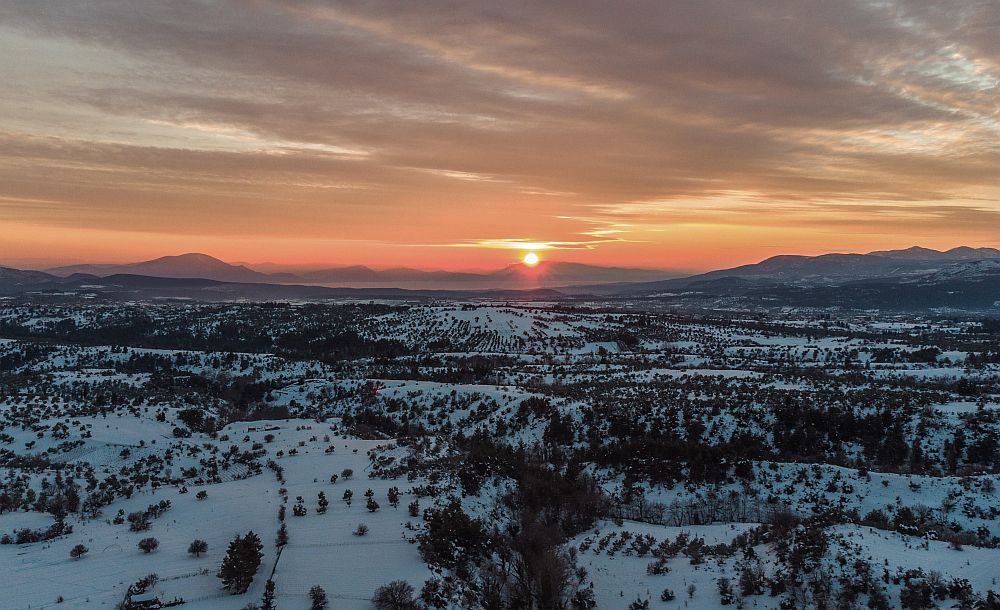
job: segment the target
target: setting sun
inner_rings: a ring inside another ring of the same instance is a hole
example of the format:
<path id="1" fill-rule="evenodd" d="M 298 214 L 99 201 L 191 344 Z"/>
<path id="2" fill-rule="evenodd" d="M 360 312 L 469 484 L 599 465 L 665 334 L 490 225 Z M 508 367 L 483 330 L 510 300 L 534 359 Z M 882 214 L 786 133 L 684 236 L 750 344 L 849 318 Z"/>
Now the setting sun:
<path id="1" fill-rule="evenodd" d="M 540 260 L 537 254 L 533 252 L 528 252 L 522 259 L 524 264 L 528 266 L 536 266 L 540 261 Z"/>

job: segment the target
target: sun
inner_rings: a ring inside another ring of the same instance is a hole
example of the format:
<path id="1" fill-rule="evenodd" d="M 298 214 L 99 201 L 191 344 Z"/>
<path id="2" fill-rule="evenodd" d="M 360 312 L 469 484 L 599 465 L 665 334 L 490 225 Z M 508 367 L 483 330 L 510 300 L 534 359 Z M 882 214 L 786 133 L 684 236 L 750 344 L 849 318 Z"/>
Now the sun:
<path id="1" fill-rule="evenodd" d="M 540 260 L 537 254 L 533 252 L 529 252 L 523 256 L 522 262 L 529 267 L 533 267 L 537 265 L 540 261 Z"/>

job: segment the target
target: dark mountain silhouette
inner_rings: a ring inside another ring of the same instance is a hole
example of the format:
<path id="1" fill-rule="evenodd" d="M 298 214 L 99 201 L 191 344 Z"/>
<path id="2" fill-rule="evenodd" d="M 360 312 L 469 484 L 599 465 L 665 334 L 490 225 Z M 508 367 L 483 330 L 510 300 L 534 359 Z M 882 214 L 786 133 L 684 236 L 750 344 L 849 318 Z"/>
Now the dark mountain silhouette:
<path id="1" fill-rule="evenodd" d="M 950 261 L 959 261 L 993 259 L 1000 259 L 1000 250 L 993 248 L 973 248 L 966 246 L 961 246 L 945 251 L 940 251 L 914 246 L 903 250 L 875 251 L 869 255 L 905 260 Z"/>
<path id="2" fill-rule="evenodd" d="M 233 282 L 252 282 L 273 283 L 297 279 L 289 274 L 266 274 L 255 271 L 244 266 L 232 265 L 211 256 L 199 253 L 190 253 L 174 256 L 165 256 L 151 260 L 127 264 L 105 264 L 91 265 L 85 264 L 60 267 L 47 270 L 51 275 L 68 276 L 77 272 L 102 277 L 119 274 L 143 275 L 153 277 L 184 278 L 197 278 Z"/>
<path id="3" fill-rule="evenodd" d="M 631 283 L 616 280 L 663 272 L 550 262 L 531 267 L 520 264 L 483 274 L 399 269 L 375 270 L 362 266 L 328 269 L 302 275 L 316 283 L 289 283 L 290 278 L 307 279 L 287 273 L 266 274 L 201 255 L 170 256 L 125 267 L 145 269 L 149 274 L 107 273 L 118 266 L 75 266 L 58 269 L 62 275 L 0 267 L 0 296 L 50 300 L 126 300 L 187 299 L 203 301 L 250 300 L 275 300 L 473 298 L 532 299 L 592 298 L 663 299 L 677 305 L 710 306 L 721 304 L 751 307 L 797 306 L 822 308 L 924 310 L 935 308 L 993 311 L 1000 309 L 1000 250 L 962 247 L 943 252 L 921 248 L 863 254 L 834 254 L 815 256 L 780 255 L 758 263 L 681 278 Z M 199 277 L 163 277 L 165 273 L 246 276 L 250 281 L 229 281 Z M 405 288 L 407 281 L 450 283 L 451 288 Z M 385 283 L 380 286 L 320 286 L 317 281 Z M 579 278 L 608 282 L 584 284 Z"/>
<path id="4" fill-rule="evenodd" d="M 392 268 L 381 270 L 376 270 L 365 266 L 358 265 L 345 267 L 337 267 L 297 273 L 298 277 L 305 281 L 324 284 L 371 285 L 400 285 L 440 283 L 449 284 L 478 281 L 482 279 L 482 274 L 463 272 L 427 271 L 409 268 Z"/>
<path id="5" fill-rule="evenodd" d="M 429 271 L 407 268 L 394 268 L 376 270 L 363 266 L 340 267 L 297 273 L 298 277 L 304 281 L 329 285 L 362 286 L 393 286 L 411 288 L 470 289 L 511 289 L 554 288 L 583 283 L 597 283 L 664 279 L 674 274 L 665 271 L 629 268 L 606 267 L 564 262 L 543 262 L 532 268 L 520 263 L 510 265 L 496 271 L 479 273 L 471 272 Z"/>
<path id="6" fill-rule="evenodd" d="M 675 291 L 699 286 L 707 282 L 729 278 L 738 278 L 753 284 L 783 284 L 802 287 L 836 285 L 859 280 L 882 278 L 894 280 L 915 279 L 937 273 L 947 274 L 949 269 L 974 262 L 1000 260 L 1000 251 L 992 248 L 979 248 L 959 247 L 944 252 L 920 247 L 914 247 L 902 250 L 879 251 L 866 254 L 828 254 L 816 256 L 782 255 L 771 257 L 759 263 L 658 282 L 633 283 L 619 288 L 613 292 L 629 294 L 660 291 Z M 608 293 L 608 287 L 596 288 L 603 293 Z"/>
<path id="7" fill-rule="evenodd" d="M 559 298 L 562 294 L 552 290 L 509 290 L 477 291 L 409 290 L 391 287 L 381 288 L 358 288 L 309 285 L 226 282 L 201 278 L 172 278 L 127 274 L 118 274 L 102 277 L 78 273 L 66 278 L 38 272 L 21 272 L 35 274 L 26 279 L 3 268 L 4 273 L 0 273 L 0 295 L 18 295 L 23 298 L 47 300 L 70 300 L 84 298 L 89 302 L 112 301 L 143 301 L 173 299 L 211 302 L 218 301 L 322 300 L 351 298 L 362 299 L 392 299 L 401 300 L 435 298 L 476 298 L 485 296 L 504 299 Z"/>
<path id="8" fill-rule="evenodd" d="M 6 267 L 0 267 L 0 294 L 29 290 L 38 286 L 49 286 L 60 283 L 63 279 L 47 273 L 39 271 L 22 270 Z"/>
<path id="9" fill-rule="evenodd" d="M 298 272 L 264 273 L 242 265 L 234 265 L 204 254 L 191 253 L 175 256 L 167 256 L 144 262 L 115 265 L 75 265 L 48 269 L 49 274 L 65 277 L 77 272 L 102 277 L 120 274 L 141 275 L 153 277 L 210 279 L 224 282 L 288 284 L 317 284 L 332 286 L 372 288 L 379 287 L 396 287 L 416 289 L 438 289 L 467 290 L 548 288 L 583 283 L 596 283 L 663 279 L 673 275 L 665 271 L 597 266 L 562 262 L 542 262 L 536 267 L 515 264 L 493 272 L 480 273 L 440 271 L 427 271 L 409 268 L 394 268 L 379 270 L 359 265 Z"/>

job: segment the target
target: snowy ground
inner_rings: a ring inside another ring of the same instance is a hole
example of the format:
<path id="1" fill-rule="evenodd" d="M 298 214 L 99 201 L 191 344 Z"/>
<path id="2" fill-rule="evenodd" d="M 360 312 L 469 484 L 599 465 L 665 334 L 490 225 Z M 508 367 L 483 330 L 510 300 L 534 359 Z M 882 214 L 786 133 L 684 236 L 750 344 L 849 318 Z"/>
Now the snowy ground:
<path id="1" fill-rule="evenodd" d="M 476 434 L 565 468 L 571 455 L 597 481 L 611 506 L 628 508 L 636 495 L 669 518 L 614 522 L 610 509 L 596 525 L 567 541 L 592 583 L 598 608 L 625 608 L 637 598 L 658 607 L 718 608 L 718 580 L 736 575 L 741 556 L 711 556 L 701 563 L 675 555 L 664 574 L 650 574 L 651 554 L 635 551 L 634 540 L 664 542 L 686 536 L 721 545 L 754 528 L 779 506 L 802 518 L 840 511 L 821 564 L 839 575 L 857 558 L 872 564 L 893 605 L 900 603 L 898 576 L 914 567 L 968 580 L 978 595 L 999 589 L 1000 456 L 991 452 L 1000 433 L 1000 367 L 993 338 L 974 335 L 974 321 L 884 318 L 863 314 L 836 321 L 792 311 L 767 319 L 742 313 L 686 316 L 593 304 L 571 309 L 559 304 L 422 302 L 406 306 L 357 304 L 322 312 L 303 304 L 276 306 L 18 306 L 0 310 L 0 320 L 38 338 L 0 339 L 0 491 L 21 496 L 20 508 L 0 511 L 0 535 L 48 529 L 56 521 L 43 501 L 34 501 L 59 475 L 73 478 L 83 499 L 105 484 L 117 494 L 95 519 L 73 511 L 66 519 L 74 532 L 42 542 L 0 545 L 0 610 L 110 608 L 122 600 L 130 584 L 152 572 L 160 577 L 153 591 L 163 601 L 181 597 L 192 610 L 238 610 L 258 601 L 273 570 L 279 609 L 307 608 L 309 588 L 323 586 L 334 609 L 368 610 L 375 588 L 401 578 L 418 589 L 432 574 L 412 540 L 424 521 L 406 510 L 418 486 L 441 482 L 440 488 L 419 498 L 421 511 L 456 494 L 465 510 L 492 526 L 515 521 L 500 497 L 517 487 L 510 471 L 484 481 L 479 493 L 462 494 L 465 442 Z M 222 590 L 216 574 L 229 541 L 252 530 L 264 541 L 264 560 L 249 592 L 235 597 Z M 80 329 L 111 328 L 113 338 L 138 315 L 147 313 L 156 332 L 131 345 L 46 335 L 70 320 Z M 692 517 L 684 507 L 722 504 L 719 499 L 736 499 L 755 509 L 725 522 Z M 164 500 L 172 506 L 141 533 L 115 519 Z M 924 538 L 892 520 L 909 511 L 933 524 Z M 770 578 L 781 564 L 769 544 L 752 548 Z M 744 607 L 777 608 L 786 597 L 761 594 L 743 600 Z M 941 532 L 979 537 L 961 550 L 932 538 Z M 278 555 L 275 539 L 283 504 L 290 541 Z M 396 458 L 388 478 L 369 478 L 384 456 Z M 188 348 L 219 328 L 229 333 L 202 349 Z M 208 553 L 196 558 L 186 551 L 195 538 L 208 542 Z M 160 546 L 148 555 L 137 548 L 139 539 L 157 537 Z M 720 467 L 721 476 L 694 477 L 695 466 Z M 722 452 L 689 455 L 685 442 Z M 880 512 L 882 530 L 857 524 Z M 330 318 L 351 332 L 326 336 Z M 380 509 L 367 511 L 364 493 L 370 488 Z M 320 491 L 331 502 L 325 515 L 316 511 Z M 291 509 L 301 495 L 308 514 L 296 517 Z M 403 493 L 397 508 L 387 501 L 392 486 Z M 271 459 L 284 470 L 282 483 L 266 465 Z M 90 549 L 81 559 L 69 558 L 77 543 Z M 481 467 L 487 471 L 501 459 L 492 453 Z M 664 588 L 673 590 L 676 600 L 660 601 Z M 659 448 L 661 459 L 648 459 L 647 447 Z"/>
<path id="2" fill-rule="evenodd" d="M 259 599 L 276 557 L 274 539 L 278 526 L 279 484 L 269 471 L 256 477 L 193 488 L 183 495 L 175 488 L 162 488 L 155 492 L 143 492 L 105 508 L 105 518 L 86 522 L 73 521 L 74 533 L 51 542 L 22 545 L 0 545 L 0 563 L 8 568 L 0 572 L 0 586 L 6 591 L 3 608 L 13 610 L 53 606 L 58 596 L 65 598 L 60 608 L 108 608 L 121 601 L 126 586 L 151 572 L 161 577 L 155 591 L 164 599 L 184 597 L 187 609 L 240 609 L 250 600 Z M 369 608 L 373 590 L 391 580 L 403 577 L 418 585 L 429 576 L 414 545 L 404 540 L 407 504 L 413 499 L 406 492 L 408 482 L 366 478 L 367 451 L 383 442 L 332 437 L 329 444 L 320 439 L 330 432 L 329 428 L 309 420 L 240 423 L 223 431 L 240 438 L 252 426 L 260 430 L 249 434 L 252 440 L 261 441 L 265 434 L 275 434 L 274 448 L 297 448 L 300 453 L 277 460 L 284 467 L 290 504 L 301 494 L 310 512 L 304 517 L 287 516 L 291 543 L 283 551 L 276 572 L 278 599 L 288 601 L 287 607 L 303 607 L 306 593 L 314 585 L 325 587 L 338 608 Z M 232 596 L 221 590 L 215 573 L 231 538 L 253 529 L 264 542 L 264 562 L 248 595 Z M 154 522 L 149 532 L 129 532 L 127 524 L 113 525 L 108 520 L 121 508 L 127 513 L 168 498 L 174 506 Z M 36 513 L 0 514 L 0 530 L 48 525 L 52 520 Z M 207 541 L 209 552 L 197 559 L 187 554 L 188 543 L 197 538 Z M 404 491 L 399 509 L 389 507 L 385 491 L 395 485 Z M 152 535 L 161 545 L 148 555 L 136 548 L 137 541 Z M 370 487 L 382 508 L 374 514 L 366 510 L 363 494 Z M 324 490 L 331 502 L 327 514 L 315 513 L 317 493 Z M 355 470 L 354 479 L 330 484 L 329 476 L 346 468 Z M 91 550 L 82 559 L 70 559 L 69 550 L 80 542 Z M 362 538 L 351 534 L 360 522 L 369 525 L 371 532 Z M 350 508 L 340 499 L 346 488 L 356 493 Z M 201 488 L 209 493 L 203 501 L 194 497 Z M 23 583 L 45 583 L 45 587 L 23 587 Z M 331 444 L 336 447 L 332 455 L 323 451 Z M 138 426 L 131 426 L 131 433 L 141 436 Z M 265 433 L 262 428 L 278 427 Z"/>

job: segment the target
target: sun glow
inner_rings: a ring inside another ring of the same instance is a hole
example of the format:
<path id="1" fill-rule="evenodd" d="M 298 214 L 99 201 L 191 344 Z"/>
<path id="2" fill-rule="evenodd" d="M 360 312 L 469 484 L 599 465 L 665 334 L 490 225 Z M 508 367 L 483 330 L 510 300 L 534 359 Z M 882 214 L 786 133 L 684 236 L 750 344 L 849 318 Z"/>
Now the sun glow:
<path id="1" fill-rule="evenodd" d="M 533 267 L 537 265 L 540 261 L 540 260 L 537 254 L 533 252 L 529 252 L 523 256 L 522 262 L 529 267 Z"/>

